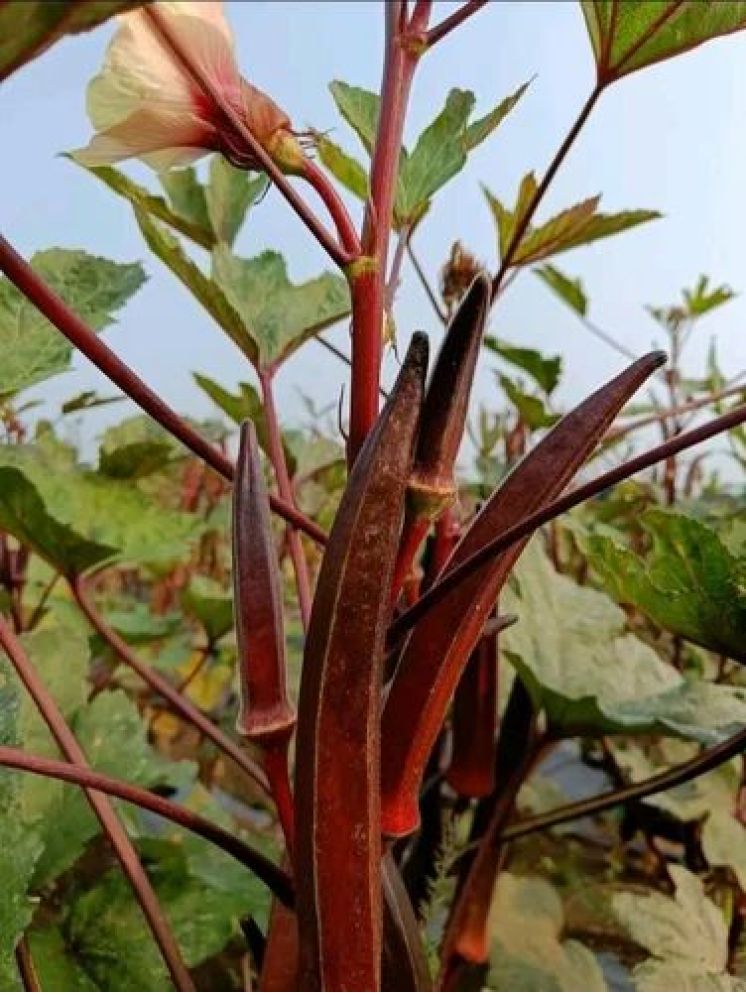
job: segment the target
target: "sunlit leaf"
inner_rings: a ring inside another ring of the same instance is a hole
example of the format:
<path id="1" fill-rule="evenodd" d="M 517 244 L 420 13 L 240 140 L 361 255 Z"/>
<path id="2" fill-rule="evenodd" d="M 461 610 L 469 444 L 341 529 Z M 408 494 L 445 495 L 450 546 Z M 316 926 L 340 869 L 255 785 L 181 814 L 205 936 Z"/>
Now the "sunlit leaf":
<path id="1" fill-rule="evenodd" d="M 612 901 L 615 914 L 634 941 L 652 955 L 634 971 L 637 991 L 743 991 L 743 983 L 727 974 L 728 950 L 728 929 L 722 911 L 705 896 L 702 882 L 685 867 L 668 864 L 667 871 L 676 886 L 674 898 L 657 892 L 640 893 L 624 892 L 615 896 Z"/>
<path id="2" fill-rule="evenodd" d="M 498 380 L 501 387 L 516 410 L 520 418 L 530 430 L 534 430 L 549 427 L 556 423 L 560 416 L 552 413 L 547 410 L 541 398 L 528 394 L 520 388 L 517 383 L 505 375 L 499 374 Z"/>
<path id="3" fill-rule="evenodd" d="M 637 70 L 688 51 L 709 40 L 746 27 L 746 4 L 740 0 L 698 0 L 692 3 L 675 0 L 637 0 L 633 3 L 610 0 L 580 0 L 596 61 L 599 83 L 607 83 Z"/>
<path id="4" fill-rule="evenodd" d="M 660 510 L 650 510 L 643 516 L 641 523 L 653 538 L 653 545 L 645 559 L 605 535 L 594 535 L 582 541 L 594 566 L 610 593 L 620 602 L 634 605 L 660 626 L 713 651 L 746 663 L 746 559 L 731 552 L 713 529 L 693 518 Z"/>
<path id="5" fill-rule="evenodd" d="M 100 331 L 115 321 L 114 315 L 147 279 L 139 263 L 121 264 L 77 250 L 53 248 L 36 253 L 31 260 L 32 267 L 94 331 Z M 0 279 L 0 395 L 24 389 L 67 369 L 73 352 L 73 347 L 68 341 L 8 279 Z"/>
<path id="6" fill-rule="evenodd" d="M 148 246 L 187 288 L 206 311 L 250 359 L 255 360 L 258 354 L 255 342 L 241 318 L 239 311 L 229 301 L 217 282 L 204 274 L 194 261 L 188 256 L 177 239 L 144 210 L 135 206 L 135 217 Z"/>
<path id="7" fill-rule="evenodd" d="M 235 168 L 221 155 L 216 155 L 211 159 L 209 171 L 209 181 L 205 189 L 205 197 L 207 213 L 216 241 L 232 245 L 245 219 L 247 212 L 265 193 L 269 182 L 266 176 L 262 174 L 252 177 L 245 171 Z"/>
<path id="8" fill-rule="evenodd" d="M 485 347 L 498 355 L 512 365 L 528 373 L 541 389 L 547 394 L 551 394 L 559 383 L 562 366 L 562 359 L 560 355 L 546 356 L 537 350 L 513 345 L 492 336 L 485 336 L 484 341 Z"/>
<path id="9" fill-rule="evenodd" d="M 332 174 L 352 193 L 360 200 L 365 201 L 369 194 L 369 180 L 367 171 L 358 160 L 348 154 L 344 150 L 325 135 L 318 135 L 316 139 L 316 147 L 321 161 Z"/>
<path id="10" fill-rule="evenodd" d="M 507 872 L 500 874 L 491 908 L 489 929 L 491 941 L 489 991 L 607 991 L 601 969 L 592 952 L 578 941 L 561 939 L 564 918 L 561 898 L 550 883 L 538 877 L 522 877 Z"/>
<path id="11" fill-rule="evenodd" d="M 544 710 L 550 726 L 565 735 L 620 732 L 663 732 L 709 744 L 746 722 L 746 690 L 683 677 L 673 666 L 662 660 L 650 646 L 625 631 L 625 615 L 605 594 L 590 587 L 582 587 L 566 576 L 557 574 L 535 540 L 515 568 L 515 582 L 506 588 L 500 604 L 501 610 L 518 615 L 518 622 L 499 636 L 501 648 L 525 682 L 537 708 Z"/>
<path id="12" fill-rule="evenodd" d="M 573 280 L 553 265 L 546 264 L 534 271 L 568 306 L 582 316 L 586 316 L 588 305 L 588 300 L 579 278 Z"/>
<path id="13" fill-rule="evenodd" d="M 569 250 L 622 232 L 643 223 L 660 217 L 659 212 L 643 210 L 627 211 L 606 215 L 597 211 L 601 196 L 596 196 L 574 205 L 537 227 L 529 225 L 510 255 L 510 264 L 516 266 L 527 265 Z M 532 174 L 527 175 L 521 185 L 516 206 L 513 210 L 508 209 L 490 191 L 484 190 L 498 230 L 498 241 L 501 258 L 505 259 L 536 189 Z"/>
<path id="14" fill-rule="evenodd" d="M 251 259 L 236 257 L 227 246 L 218 246 L 213 253 L 214 281 L 237 314 L 253 344 L 251 359 L 257 365 L 281 364 L 308 339 L 348 314 L 350 306 L 346 280 L 328 272 L 302 284 L 294 284 L 289 280 L 285 261 L 281 254 L 268 250 Z"/>

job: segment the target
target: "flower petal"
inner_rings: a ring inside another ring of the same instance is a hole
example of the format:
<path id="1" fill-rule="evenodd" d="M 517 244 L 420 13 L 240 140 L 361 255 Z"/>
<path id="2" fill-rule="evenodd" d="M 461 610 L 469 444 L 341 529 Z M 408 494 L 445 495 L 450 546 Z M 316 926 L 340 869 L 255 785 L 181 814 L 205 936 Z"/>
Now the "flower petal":
<path id="1" fill-rule="evenodd" d="M 170 111 L 164 112 L 162 107 L 138 109 L 124 120 L 95 135 L 87 147 L 73 152 L 73 156 L 85 166 L 97 166 L 111 164 L 133 156 L 143 157 L 154 168 L 160 170 L 190 163 L 216 146 L 216 131 L 210 124 L 190 114 Z"/>

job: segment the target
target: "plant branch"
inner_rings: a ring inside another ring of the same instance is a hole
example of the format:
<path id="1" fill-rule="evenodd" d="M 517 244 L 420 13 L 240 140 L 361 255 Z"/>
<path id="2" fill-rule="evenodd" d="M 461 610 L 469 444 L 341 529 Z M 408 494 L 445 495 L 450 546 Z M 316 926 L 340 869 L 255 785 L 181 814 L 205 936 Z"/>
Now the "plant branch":
<path id="1" fill-rule="evenodd" d="M 488 0 L 468 0 L 461 7 L 427 32 L 425 38 L 427 47 L 431 48 L 469 18 L 487 5 Z"/>
<path id="2" fill-rule="evenodd" d="M 269 453 L 280 497 L 286 504 L 294 506 L 295 498 L 286 460 L 279 420 L 274 398 L 273 383 L 273 372 L 266 369 L 260 369 L 258 374 L 262 396 L 264 416 L 267 432 Z M 290 554 L 294 569 L 301 619 L 304 632 L 308 629 L 312 600 L 312 591 L 308 565 L 301 537 L 297 530 L 291 527 L 288 538 Z"/>
<path id="3" fill-rule="evenodd" d="M 347 210 L 336 189 L 325 174 L 312 159 L 305 159 L 303 176 L 315 190 L 326 206 L 335 224 L 342 244 L 346 251 L 356 257 L 361 254 L 362 248 L 359 236 Z"/>
<path id="4" fill-rule="evenodd" d="M 392 646 L 401 635 L 413 627 L 450 591 L 475 570 L 551 520 L 624 480 L 676 454 L 746 422 L 746 405 L 740 405 L 729 412 L 694 429 L 676 436 L 580 486 L 527 517 L 491 541 L 444 576 L 425 593 L 419 601 L 396 620 L 389 629 L 389 642 Z"/>
<path id="5" fill-rule="evenodd" d="M 442 324 L 445 326 L 448 320 L 447 316 L 443 310 L 423 268 L 415 252 L 410 238 L 407 243 L 407 253 L 417 276 L 435 313 Z"/>
<path id="6" fill-rule="evenodd" d="M 0 235 L 0 270 L 73 345 L 150 416 L 228 481 L 233 479 L 234 467 L 230 459 L 208 441 L 171 408 L 143 381 L 90 329 L 38 275 L 4 238 Z M 323 545 L 327 536 L 317 525 L 275 496 L 270 496 L 270 503 L 274 511 Z"/>
<path id="7" fill-rule="evenodd" d="M 746 750 L 746 727 L 723 742 L 704 750 L 692 759 L 677 765 L 666 771 L 631 785 L 563 806 L 514 823 L 503 830 L 502 839 L 508 841 L 564 823 L 591 816 L 626 803 L 637 801 L 688 782 L 714 769 Z"/>
<path id="8" fill-rule="evenodd" d="M 620 439 L 637 430 L 660 422 L 666 419 L 679 416 L 686 413 L 696 411 L 731 397 L 746 394 L 746 384 L 740 384 L 703 397 L 692 399 L 676 407 L 667 408 L 627 423 L 613 427 L 604 439 L 604 443 L 616 442 Z"/>
<path id="9" fill-rule="evenodd" d="M 288 875 L 259 851 L 222 827 L 185 807 L 141 787 L 100 773 L 80 764 L 60 761 L 28 753 L 18 748 L 0 747 L 0 766 L 15 769 L 81 786 L 134 804 L 192 832 L 228 853 L 263 881 L 284 905 L 291 906 L 294 900 L 292 884 Z"/>
<path id="10" fill-rule="evenodd" d="M 37 991 L 42 991 L 41 985 L 31 952 L 27 936 L 24 934 L 19 940 L 15 949 L 15 954 L 16 962 L 23 988 L 22 990 L 26 992 Z"/>
<path id="11" fill-rule="evenodd" d="M 500 291 L 503 281 L 512 264 L 513 258 L 539 206 L 556 174 L 588 119 L 605 86 L 599 82 L 594 87 L 562 143 L 556 153 L 523 214 L 519 219 L 494 280 L 492 294 L 494 300 Z"/>
<path id="12" fill-rule="evenodd" d="M 134 847 L 109 800 L 91 789 L 85 789 L 86 797 L 107 838 L 132 889 L 177 990 L 194 991 L 194 987 L 170 928 Z M 21 682 L 32 699 L 49 731 L 66 759 L 84 768 L 88 766 L 86 757 L 60 709 L 44 684 L 21 644 L 4 617 L 0 616 L 0 643 Z"/>
<path id="13" fill-rule="evenodd" d="M 84 579 L 80 577 L 70 577 L 68 582 L 75 600 L 96 632 L 108 644 L 119 659 L 137 673 L 140 678 L 154 691 L 168 702 L 178 715 L 196 727 L 224 753 L 232 759 L 248 776 L 267 793 L 269 789 L 265 775 L 257 763 L 194 705 L 189 699 L 184 696 L 164 677 L 138 657 L 131 648 L 107 623 L 93 602 Z"/>
<path id="14" fill-rule="evenodd" d="M 403 132 L 410 87 L 419 56 L 417 46 L 408 44 L 405 21 L 406 5 L 399 0 L 390 0 L 385 6 L 386 26 L 386 52 L 384 64 L 379 118 L 371 163 L 371 196 L 366 209 L 363 230 L 363 257 L 348 270 L 353 305 L 352 326 L 352 366 L 348 460 L 351 465 L 377 417 L 385 305 L 387 261 Z M 429 8 L 429 4 L 421 8 L 417 22 L 425 20 Z"/>
<path id="15" fill-rule="evenodd" d="M 26 630 L 32 630 L 37 625 L 41 618 L 45 607 L 49 598 L 61 575 L 59 571 L 55 571 L 43 591 L 39 600 L 30 617 L 26 626 Z"/>
<path id="16" fill-rule="evenodd" d="M 352 259 L 349 254 L 319 220 L 304 200 L 297 192 L 279 167 L 246 125 L 236 111 L 224 98 L 222 94 L 199 65 L 193 61 L 154 4 L 147 4 L 144 11 L 165 44 L 179 63 L 210 100 L 216 109 L 257 161 L 295 212 L 338 266 L 343 269 Z"/>

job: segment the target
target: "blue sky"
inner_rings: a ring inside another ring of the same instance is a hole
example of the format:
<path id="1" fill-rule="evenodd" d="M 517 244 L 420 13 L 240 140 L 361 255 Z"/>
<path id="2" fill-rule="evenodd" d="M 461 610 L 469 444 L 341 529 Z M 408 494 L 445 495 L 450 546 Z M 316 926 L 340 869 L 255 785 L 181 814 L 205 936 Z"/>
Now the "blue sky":
<path id="1" fill-rule="evenodd" d="M 582 276 L 591 299 L 591 316 L 637 352 L 662 342 L 642 305 L 668 302 L 703 272 L 739 291 L 746 289 L 743 233 L 746 229 L 746 58 L 746 34 L 728 37 L 623 80 L 605 94 L 547 198 L 543 216 L 601 191 L 604 209 L 656 208 L 665 219 L 556 260 L 569 274 Z M 112 27 L 65 41 L 6 82 L 0 91 L 4 232 L 24 253 L 55 245 L 78 247 L 122 261 L 142 260 L 151 278 L 106 336 L 124 358 L 177 408 L 200 416 L 213 410 L 191 382 L 191 370 L 203 371 L 230 386 L 251 374 L 234 348 L 141 243 L 128 207 L 57 153 L 85 144 L 90 134 L 84 107 L 85 85 L 99 67 Z M 535 74 L 528 93 L 494 138 L 473 155 L 466 170 L 442 192 L 418 234 L 417 247 L 427 270 L 435 275 L 454 240 L 459 238 L 489 267 L 496 265 L 495 235 L 480 184 L 509 201 L 527 169 L 543 170 L 593 84 L 592 58 L 579 7 L 573 2 L 494 2 L 424 58 L 415 80 L 407 136 L 413 139 L 440 108 L 449 87 L 474 89 L 481 113 Z M 370 88 L 379 87 L 383 11 L 379 2 L 252 2 L 228 3 L 243 72 L 279 101 L 299 128 L 313 125 L 357 153 L 355 138 L 337 118 L 327 85 L 335 77 Z M 620 367 L 615 354 L 589 336 L 533 275 L 526 273 L 515 282 L 492 317 L 492 331 L 510 341 L 563 353 L 567 364 L 561 399 L 572 402 Z M 309 278 L 328 264 L 280 198 L 271 193 L 250 218 L 236 249 L 249 256 L 271 246 L 286 253 L 294 280 Z M 277 391 L 289 421 L 304 418 L 301 391 L 320 403 L 336 399 L 345 371 L 319 347 L 311 342 L 282 373 Z M 689 355 L 693 370 L 700 368 L 711 336 L 716 334 L 723 367 L 733 374 L 746 366 L 746 305 L 741 297 L 702 325 Z M 402 338 L 422 327 L 438 338 L 439 329 L 411 271 L 405 268 L 396 317 Z M 103 378 L 80 358 L 74 372 L 49 382 L 41 392 L 52 404 L 88 387 L 104 388 Z M 87 416 L 77 429 L 84 441 L 124 412 L 119 405 Z M 478 397 L 487 403 L 498 398 L 489 360 L 479 372 Z M 454 5 L 436 2 L 436 18 Z M 346 329 L 339 328 L 334 340 L 345 346 Z M 136 165 L 132 173 L 142 179 L 148 170 Z"/>

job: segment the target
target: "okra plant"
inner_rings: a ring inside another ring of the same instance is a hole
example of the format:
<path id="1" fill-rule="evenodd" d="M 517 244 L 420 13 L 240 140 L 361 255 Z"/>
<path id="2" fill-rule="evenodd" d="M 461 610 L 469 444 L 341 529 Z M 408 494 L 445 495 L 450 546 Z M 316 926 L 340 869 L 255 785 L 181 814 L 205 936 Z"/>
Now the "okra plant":
<path id="1" fill-rule="evenodd" d="M 593 71 L 587 100 L 543 173 L 527 172 L 510 201 L 485 186 L 485 221 L 496 229 L 496 257 L 482 264 L 456 239 L 437 284 L 416 255 L 432 202 L 510 115 L 520 115 L 527 82 L 478 117 L 473 93 L 455 88 L 412 147 L 403 146 L 410 92 L 433 47 L 460 45 L 462 24 L 484 17 L 485 1 L 386 0 L 380 93 L 335 80 L 330 95 L 359 152 L 341 146 L 331 120 L 301 132 L 291 113 L 242 74 L 228 19 L 252 18 L 252 5 L 204 0 L 7 0 L 0 4 L 0 81 L 62 39 L 116 17 L 113 35 L 86 99 L 94 135 L 68 162 L 121 199 L 110 210 L 132 214 L 147 247 L 237 350 L 244 367 L 237 389 L 196 373 L 195 381 L 221 415 L 201 423 L 178 414 L 98 336 L 146 279 L 143 268 L 57 247 L 25 259 L 0 236 L 0 646 L 0 979 L 7 990 L 264 990 L 268 991 L 601 990 L 633 984 L 641 990 L 745 990 L 746 840 L 741 756 L 746 746 L 746 556 L 742 475 L 746 458 L 746 383 L 721 371 L 714 345 L 703 377 L 686 373 L 685 345 L 735 295 L 702 276 L 673 306 L 648 308 L 652 336 L 668 349 L 640 356 L 591 318 L 585 285 L 556 266 L 555 256 L 657 219 L 652 209 L 602 213 L 594 196 L 546 218 L 543 200 L 591 116 L 603 113 L 605 93 L 632 74 L 746 26 L 746 4 L 737 0 L 581 0 L 577 21 L 587 29 Z M 492 320 L 518 276 L 551 293 L 620 358 L 618 374 L 564 414 L 554 398 L 563 360 L 496 337 Z M 76 349 L 143 411 L 105 431 L 95 468 L 70 444 L 70 420 L 121 398 L 88 391 L 64 403 L 57 420 L 35 419 L 28 392 L 68 367 Z M 291 428 L 276 407 L 275 379 L 301 348 L 331 350 L 348 382 L 336 423 Z M 297 285 L 274 249 L 244 259 L 234 248 L 239 230 L 266 197 L 281 197 L 328 256 L 330 270 Z M 416 332 L 397 323 L 397 293 L 407 265 L 431 303 Z M 494 407 L 477 406 L 471 393 L 478 366 L 497 363 Z M 153 185 L 144 187 L 124 171 L 133 158 L 153 167 Z M 349 327 L 349 350 L 340 350 L 324 333 L 339 322 Z M 382 359 L 391 350 L 400 364 L 393 384 L 382 381 Z"/>

